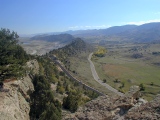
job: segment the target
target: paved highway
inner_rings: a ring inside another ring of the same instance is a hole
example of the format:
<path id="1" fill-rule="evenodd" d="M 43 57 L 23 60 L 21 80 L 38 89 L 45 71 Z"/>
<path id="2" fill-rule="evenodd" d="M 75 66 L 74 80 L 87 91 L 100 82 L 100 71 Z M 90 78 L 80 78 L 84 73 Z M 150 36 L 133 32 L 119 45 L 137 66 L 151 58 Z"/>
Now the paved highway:
<path id="1" fill-rule="evenodd" d="M 111 91 L 121 96 L 125 95 L 114 88 L 107 84 L 102 82 L 102 79 L 101 81 L 95 69 L 95 67 L 92 61 L 91 62 L 91 58 L 93 54 L 92 52 L 91 54 L 89 54 L 88 60 L 90 64 L 90 66 L 92 73 L 94 79 L 100 84 L 104 86 Z"/>

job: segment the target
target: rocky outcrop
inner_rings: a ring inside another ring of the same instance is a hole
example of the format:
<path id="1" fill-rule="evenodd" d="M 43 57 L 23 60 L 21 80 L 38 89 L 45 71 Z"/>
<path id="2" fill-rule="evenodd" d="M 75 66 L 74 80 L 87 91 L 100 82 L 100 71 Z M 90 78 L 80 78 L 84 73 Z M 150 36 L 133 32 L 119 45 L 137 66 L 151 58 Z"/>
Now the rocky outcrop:
<path id="1" fill-rule="evenodd" d="M 29 76 L 29 75 L 24 76 L 26 77 L 21 78 L 21 80 L 10 80 L 5 82 L 4 85 L 4 89 L 8 91 L 6 91 L 0 92 L 0 119 L 3 120 L 29 120 L 29 113 L 30 109 L 29 102 L 30 98 L 29 96 L 30 92 L 34 90 L 34 88 L 30 77 Z M 38 62 L 35 60 L 33 60 L 29 62 L 28 61 L 27 66 L 30 68 L 35 68 L 34 71 L 35 73 L 38 72 L 39 66 L 38 67 Z"/>
<path id="2" fill-rule="evenodd" d="M 156 96 L 155 99 L 150 102 L 146 103 L 136 107 L 134 107 L 128 111 L 128 112 L 124 117 L 125 119 L 138 120 L 138 119 L 143 120 L 159 120 L 160 118 L 160 94 Z"/>
<path id="3" fill-rule="evenodd" d="M 160 95 L 156 95 L 158 96 L 153 100 L 154 101 L 148 102 L 141 98 L 140 97 L 139 87 L 137 86 L 132 86 L 129 91 L 128 93 L 127 93 L 123 96 L 111 96 L 113 97 L 105 96 L 101 96 L 96 99 L 89 102 L 83 106 L 84 107 L 79 108 L 77 112 L 73 114 L 66 114 L 64 118 L 62 119 L 67 120 L 71 120 L 69 119 L 76 120 L 137 120 L 141 119 L 146 120 L 156 119 L 154 120 L 160 119 Z"/>
<path id="4" fill-rule="evenodd" d="M 32 60 L 28 62 L 27 61 L 27 66 L 31 71 L 32 69 L 33 74 L 37 74 L 39 71 L 39 65 L 36 59 Z"/>

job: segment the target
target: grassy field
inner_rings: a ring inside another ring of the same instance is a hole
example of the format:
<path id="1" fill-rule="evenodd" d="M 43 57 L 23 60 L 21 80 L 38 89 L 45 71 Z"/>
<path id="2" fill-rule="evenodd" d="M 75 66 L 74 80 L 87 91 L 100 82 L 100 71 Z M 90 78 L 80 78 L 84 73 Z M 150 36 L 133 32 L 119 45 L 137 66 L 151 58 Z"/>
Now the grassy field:
<path id="1" fill-rule="evenodd" d="M 160 55 L 158 56 L 152 55 L 152 52 L 156 52 L 160 51 L 160 44 L 150 44 L 152 45 L 141 44 L 136 45 L 132 44 L 128 45 L 124 44 L 126 45 L 112 46 L 106 46 L 108 49 L 109 47 L 108 52 L 105 57 L 97 58 L 99 57 L 92 58 L 99 76 L 102 80 L 106 79 L 108 84 L 109 84 L 117 89 L 124 84 L 124 86 L 121 90 L 125 92 L 128 91 L 131 85 L 138 85 L 142 83 L 145 85 L 144 97 L 150 100 L 154 97 L 155 94 L 160 93 L 160 65 L 159 67 L 160 59 Z M 115 80 L 119 80 L 116 83 Z"/>
<path id="2" fill-rule="evenodd" d="M 74 71 L 76 72 L 75 74 L 73 73 L 75 77 L 82 81 L 88 85 L 93 87 L 98 90 L 104 93 L 109 95 L 113 95 L 115 93 L 110 92 L 109 90 L 102 86 L 98 83 L 95 81 L 93 77 L 90 69 L 90 65 L 87 59 L 89 54 L 90 53 L 83 53 L 85 52 L 81 53 L 82 54 L 78 55 L 78 57 L 71 57 L 69 58 L 70 64 L 70 71 Z"/>

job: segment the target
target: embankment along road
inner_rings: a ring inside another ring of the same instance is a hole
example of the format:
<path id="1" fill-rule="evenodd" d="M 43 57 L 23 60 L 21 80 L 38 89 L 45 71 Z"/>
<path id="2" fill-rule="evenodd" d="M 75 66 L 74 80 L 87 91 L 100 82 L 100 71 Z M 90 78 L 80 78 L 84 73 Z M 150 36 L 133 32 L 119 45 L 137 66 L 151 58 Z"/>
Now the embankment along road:
<path id="1" fill-rule="evenodd" d="M 101 92 L 90 86 L 89 86 L 81 81 L 82 80 L 79 80 L 71 75 L 71 73 L 67 70 L 65 68 L 58 59 L 54 56 L 50 57 L 63 71 L 66 75 L 74 81 L 78 82 L 81 86 L 82 84 L 84 88 L 85 86 L 85 88 L 95 92 L 99 94 L 100 95 L 105 95 L 105 94 Z"/>

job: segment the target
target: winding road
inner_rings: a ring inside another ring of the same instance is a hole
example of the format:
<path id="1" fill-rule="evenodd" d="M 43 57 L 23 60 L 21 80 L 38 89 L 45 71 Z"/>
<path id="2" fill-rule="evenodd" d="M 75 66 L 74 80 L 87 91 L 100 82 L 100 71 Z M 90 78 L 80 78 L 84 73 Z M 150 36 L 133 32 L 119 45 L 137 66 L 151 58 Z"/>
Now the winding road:
<path id="1" fill-rule="evenodd" d="M 90 62 L 90 67 L 91 69 L 93 78 L 100 84 L 104 86 L 109 90 L 119 95 L 120 96 L 122 96 L 125 95 L 114 88 L 107 84 L 102 82 L 102 79 L 101 81 L 95 69 L 95 67 L 92 61 L 91 62 L 91 58 L 93 54 L 94 53 L 90 53 L 88 58 L 89 64 Z"/>
<path id="2" fill-rule="evenodd" d="M 68 77 L 82 85 L 84 85 L 82 86 L 97 93 L 100 95 L 105 95 L 105 94 L 90 86 L 84 83 L 80 80 L 79 80 L 73 76 L 72 75 L 66 68 L 65 70 L 65 68 L 58 59 L 54 56 L 50 57 L 48 57 L 56 63 L 62 70 L 63 70 L 64 74 L 65 72 Z"/>

